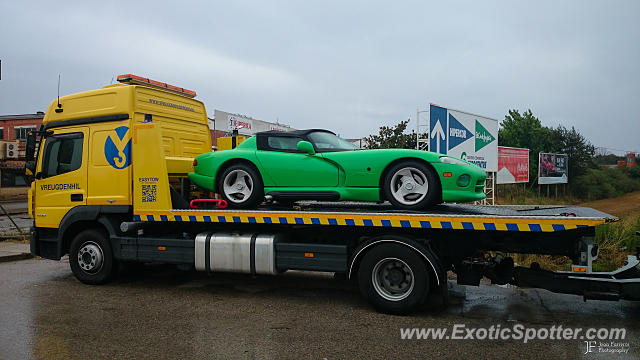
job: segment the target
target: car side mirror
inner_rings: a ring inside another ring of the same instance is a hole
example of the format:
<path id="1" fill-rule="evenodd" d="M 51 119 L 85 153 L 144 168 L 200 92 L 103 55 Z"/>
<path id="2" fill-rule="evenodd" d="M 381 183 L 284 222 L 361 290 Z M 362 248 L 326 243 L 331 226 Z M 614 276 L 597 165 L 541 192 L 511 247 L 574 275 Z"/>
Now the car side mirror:
<path id="1" fill-rule="evenodd" d="M 310 142 L 306 141 L 299 141 L 297 144 L 297 149 L 302 152 L 306 153 L 310 155 L 314 155 L 315 154 L 315 150 L 313 146 Z"/>

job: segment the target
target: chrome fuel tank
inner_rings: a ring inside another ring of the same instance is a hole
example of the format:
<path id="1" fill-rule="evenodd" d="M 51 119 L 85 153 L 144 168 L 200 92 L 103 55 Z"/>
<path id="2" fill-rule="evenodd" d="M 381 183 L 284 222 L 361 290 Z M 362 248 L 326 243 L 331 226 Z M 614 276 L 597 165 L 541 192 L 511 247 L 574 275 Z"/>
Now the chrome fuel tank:
<path id="1" fill-rule="evenodd" d="M 279 241 L 279 236 L 275 234 L 243 233 L 215 232 L 204 232 L 197 235 L 195 241 L 195 266 L 198 271 L 233 272 L 259 274 L 277 274 L 275 254 L 275 244 Z"/>

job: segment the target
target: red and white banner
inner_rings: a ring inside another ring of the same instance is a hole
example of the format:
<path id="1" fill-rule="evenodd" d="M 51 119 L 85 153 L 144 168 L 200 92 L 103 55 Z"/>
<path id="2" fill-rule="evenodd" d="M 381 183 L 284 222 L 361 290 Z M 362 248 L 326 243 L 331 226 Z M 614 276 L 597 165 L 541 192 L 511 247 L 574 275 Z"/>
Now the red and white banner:
<path id="1" fill-rule="evenodd" d="M 529 149 L 516 148 L 508 147 L 498 146 L 498 161 L 497 184 L 502 184 L 521 183 L 529 181 Z"/>

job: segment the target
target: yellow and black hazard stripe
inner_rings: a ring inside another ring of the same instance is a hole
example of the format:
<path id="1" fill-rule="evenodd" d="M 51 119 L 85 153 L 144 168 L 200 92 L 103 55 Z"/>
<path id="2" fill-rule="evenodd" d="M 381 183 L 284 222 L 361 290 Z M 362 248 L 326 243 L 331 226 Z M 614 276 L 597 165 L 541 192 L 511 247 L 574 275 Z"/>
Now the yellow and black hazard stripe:
<path id="1" fill-rule="evenodd" d="M 567 217 L 539 218 L 529 217 L 525 218 L 505 217 L 468 217 L 446 216 L 363 214 L 337 213 L 280 213 L 258 212 L 208 211 L 173 211 L 169 212 L 156 211 L 152 212 L 139 212 L 134 215 L 134 221 L 157 222 L 181 222 L 259 224 L 308 225 L 377 227 L 400 228 L 441 229 L 470 230 L 542 232 L 554 232 L 599 225 L 605 223 L 606 219 L 589 218 L 589 219 Z"/>

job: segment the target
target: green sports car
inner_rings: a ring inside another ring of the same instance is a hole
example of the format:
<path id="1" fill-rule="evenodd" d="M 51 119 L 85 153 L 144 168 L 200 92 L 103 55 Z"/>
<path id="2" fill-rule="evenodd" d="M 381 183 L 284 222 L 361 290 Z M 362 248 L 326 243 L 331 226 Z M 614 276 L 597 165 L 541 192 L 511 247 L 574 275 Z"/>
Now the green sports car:
<path id="1" fill-rule="evenodd" d="M 486 173 L 479 167 L 459 159 L 431 152 L 405 149 L 388 149 L 362 150 L 328 130 L 313 129 L 288 132 L 274 131 L 261 132 L 243 142 L 233 150 L 213 152 L 200 155 L 194 160 L 194 172 L 189 173 L 190 181 L 203 188 L 218 193 L 234 208 L 256 208 L 266 197 L 286 204 L 298 200 L 318 200 L 335 201 L 342 200 L 378 202 L 388 200 L 395 208 L 407 210 L 421 210 L 442 202 L 465 202 L 485 199 L 483 191 Z"/>

